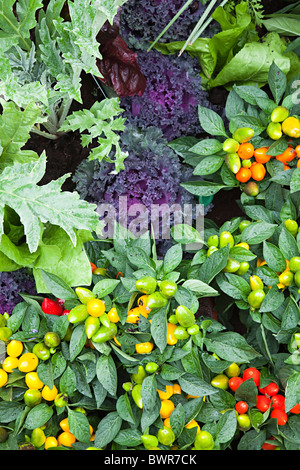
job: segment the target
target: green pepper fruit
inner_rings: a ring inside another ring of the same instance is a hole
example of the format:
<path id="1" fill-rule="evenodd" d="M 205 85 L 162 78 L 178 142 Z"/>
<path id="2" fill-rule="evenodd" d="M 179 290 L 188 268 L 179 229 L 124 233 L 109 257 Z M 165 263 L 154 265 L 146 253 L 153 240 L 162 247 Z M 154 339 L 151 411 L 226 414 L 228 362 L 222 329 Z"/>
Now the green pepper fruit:
<path id="1" fill-rule="evenodd" d="M 185 327 L 181 326 L 178 326 L 174 331 L 174 333 L 173 334 L 176 339 L 181 340 L 187 339 L 189 336 L 189 335 Z"/>
<path id="2" fill-rule="evenodd" d="M 285 220 L 284 224 L 287 230 L 295 237 L 297 235 L 298 231 L 298 224 L 295 220 L 289 219 L 287 220 Z"/>
<path id="3" fill-rule="evenodd" d="M 300 287 L 300 271 L 296 271 L 298 272 L 295 272 L 294 277 L 294 281 L 297 287 Z"/>
<path id="4" fill-rule="evenodd" d="M 5 443 L 8 438 L 8 433 L 6 429 L 2 427 L 0 427 L 0 443 Z"/>
<path id="5" fill-rule="evenodd" d="M 85 304 L 80 304 L 82 305 L 78 305 L 71 309 L 68 315 L 68 319 L 70 323 L 75 324 L 77 324 L 83 322 L 88 318 L 89 314 L 87 310 L 87 308 Z"/>
<path id="6" fill-rule="evenodd" d="M 289 261 L 289 270 L 294 273 L 297 273 L 295 272 L 300 271 L 300 256 L 293 256 Z"/>
<path id="7" fill-rule="evenodd" d="M 228 273 L 234 273 L 238 271 L 240 267 L 240 262 L 231 258 L 228 258 L 226 266 L 222 269 L 223 272 Z"/>
<path id="8" fill-rule="evenodd" d="M 97 332 L 100 327 L 100 322 L 99 317 L 95 317 L 89 316 L 85 321 L 85 329 L 87 336 L 88 339 L 91 339 L 93 335 Z"/>
<path id="9" fill-rule="evenodd" d="M 61 342 L 61 339 L 58 333 L 54 332 L 47 332 L 44 336 L 43 340 L 45 345 L 49 348 L 55 348 L 59 346 Z"/>
<path id="10" fill-rule="evenodd" d="M 68 403 L 68 395 L 65 393 L 61 393 L 57 394 L 54 400 L 54 405 L 59 408 L 61 408 L 65 407 Z"/>
<path id="11" fill-rule="evenodd" d="M 234 245 L 235 244 L 233 235 L 230 232 L 226 231 L 222 231 L 220 235 L 220 240 L 219 245 L 220 243 L 220 248 L 227 246 L 229 243 L 229 245 L 231 249 Z"/>
<path id="12" fill-rule="evenodd" d="M 246 431 L 250 429 L 251 427 L 251 422 L 249 416 L 246 414 L 241 414 L 237 416 L 238 428 L 243 431 Z"/>
<path id="13" fill-rule="evenodd" d="M 123 382 L 122 388 L 127 392 L 131 391 L 132 389 L 132 383 L 130 382 L 125 382 L 124 384 Z"/>
<path id="14" fill-rule="evenodd" d="M 25 404 L 30 407 L 33 407 L 41 403 L 42 399 L 42 395 L 40 390 L 32 389 L 27 389 L 25 392 L 23 397 L 24 401 Z"/>
<path id="15" fill-rule="evenodd" d="M 79 299 L 82 304 L 87 304 L 88 302 L 96 297 L 90 289 L 85 288 L 81 287 L 77 287 L 75 290 L 75 292 Z"/>
<path id="16" fill-rule="evenodd" d="M 36 428 L 32 431 L 30 440 L 34 447 L 37 448 L 41 447 L 45 442 L 46 441 L 46 437 L 44 431 L 40 428 Z"/>
<path id="17" fill-rule="evenodd" d="M 264 287 L 263 281 L 256 275 L 252 275 L 249 280 L 249 284 L 252 291 L 259 289 L 262 290 Z"/>
<path id="18" fill-rule="evenodd" d="M 156 308 L 160 308 L 164 307 L 167 303 L 167 298 L 163 296 L 160 292 L 154 292 L 148 296 L 147 303 L 147 308 L 151 309 Z"/>
<path id="19" fill-rule="evenodd" d="M 196 324 L 192 325 L 193 326 L 187 328 L 187 333 L 192 336 L 193 336 L 199 333 L 200 332 L 200 328 L 199 325 Z"/>
<path id="20" fill-rule="evenodd" d="M 251 159 L 245 159 L 240 163 L 242 163 L 242 167 L 245 168 L 249 168 L 247 169 L 251 168 L 252 164 L 252 163 Z"/>
<path id="21" fill-rule="evenodd" d="M 281 106 L 278 106 L 272 111 L 271 116 L 271 121 L 276 123 L 278 122 L 282 122 L 286 119 L 287 119 L 289 115 L 289 110 L 285 107 Z"/>
<path id="22" fill-rule="evenodd" d="M 237 141 L 231 138 L 227 138 L 223 143 L 223 151 L 227 153 L 236 153 L 238 150 L 240 146 L 240 143 Z"/>
<path id="23" fill-rule="evenodd" d="M 213 235 L 209 237 L 207 241 L 207 246 L 210 247 L 218 247 L 219 243 L 219 239 L 218 235 Z"/>
<path id="24" fill-rule="evenodd" d="M 0 314 L 0 327 L 5 327 L 7 322 L 7 321 L 3 314 Z"/>
<path id="25" fill-rule="evenodd" d="M 40 359 L 44 361 L 48 360 L 49 359 L 51 354 L 50 351 L 50 350 L 44 343 L 40 342 L 35 344 L 32 350 L 33 355 L 34 354 Z"/>
<path id="26" fill-rule="evenodd" d="M 279 283 L 283 284 L 283 285 L 288 287 L 289 286 L 292 284 L 294 277 L 293 273 L 290 271 L 285 271 L 279 275 Z"/>
<path id="27" fill-rule="evenodd" d="M 225 162 L 227 166 L 232 173 L 237 174 L 241 167 L 241 160 L 238 154 L 236 153 L 227 153 L 225 157 Z"/>
<path id="28" fill-rule="evenodd" d="M 214 246 L 211 246 L 207 251 L 207 257 L 208 257 L 213 253 L 216 251 L 218 251 L 218 248 Z"/>
<path id="29" fill-rule="evenodd" d="M 170 316 L 168 320 L 168 322 L 173 324 L 177 324 L 178 322 L 177 318 L 175 314 L 174 314 Z"/>
<path id="30" fill-rule="evenodd" d="M 250 181 L 244 186 L 243 190 L 245 194 L 251 197 L 256 197 L 259 193 L 259 188 L 256 182 L 252 181 Z"/>
<path id="31" fill-rule="evenodd" d="M 12 334 L 13 333 L 11 329 L 5 326 L 1 327 L 0 328 L 0 341 L 7 342 L 8 342 L 10 337 Z"/>
<path id="32" fill-rule="evenodd" d="M 110 323 L 109 327 L 102 325 L 92 337 L 91 340 L 96 343 L 103 343 L 111 340 L 116 336 L 118 329 L 115 323 Z"/>
<path id="33" fill-rule="evenodd" d="M 219 388 L 223 390 L 227 390 L 228 388 L 229 377 L 224 374 L 217 374 L 211 381 L 211 385 L 214 387 Z"/>
<path id="34" fill-rule="evenodd" d="M 249 141 L 254 135 L 255 133 L 253 129 L 247 127 L 243 127 L 235 130 L 232 136 L 232 138 L 240 143 L 244 143 Z"/>
<path id="35" fill-rule="evenodd" d="M 247 220 L 242 220 L 239 225 L 239 230 L 241 234 L 245 228 L 251 224 L 251 221 Z"/>
<path id="36" fill-rule="evenodd" d="M 100 323 L 101 324 L 109 328 L 111 323 L 107 314 L 108 313 L 103 313 L 99 318 L 98 316 Z"/>
<path id="37" fill-rule="evenodd" d="M 168 299 L 174 297 L 177 291 L 177 285 L 174 281 L 170 280 L 162 280 L 159 287 L 160 292 L 164 297 Z"/>
<path id="38" fill-rule="evenodd" d="M 142 384 L 137 384 L 133 387 L 132 392 L 132 397 L 135 403 L 138 407 L 138 408 L 143 409 L 143 406 L 141 394 L 141 390 Z"/>
<path id="39" fill-rule="evenodd" d="M 154 293 L 157 286 L 157 282 L 156 279 L 150 276 L 139 279 L 139 280 L 136 281 L 135 286 L 138 291 L 148 295 Z"/>
<path id="40" fill-rule="evenodd" d="M 147 377 L 147 374 L 143 366 L 141 365 L 139 365 L 138 368 L 138 372 L 134 374 L 131 375 L 131 379 L 137 384 L 142 384 L 143 380 Z"/>
<path id="41" fill-rule="evenodd" d="M 298 348 L 300 348 L 300 333 L 295 333 L 294 336 L 295 341 Z"/>
<path id="42" fill-rule="evenodd" d="M 282 131 L 281 124 L 278 122 L 270 122 L 267 127 L 266 131 L 269 137 L 273 140 L 279 140 L 282 136 Z"/>
<path id="43" fill-rule="evenodd" d="M 141 437 L 142 443 L 143 441 L 144 446 L 146 449 L 150 449 L 154 447 L 157 447 L 159 442 L 158 441 L 157 437 L 153 435 L 149 435 L 149 434 L 147 435 L 142 435 Z"/>
<path id="44" fill-rule="evenodd" d="M 175 440 L 176 438 L 174 433 L 172 429 L 165 426 L 161 429 L 159 429 L 157 436 L 159 442 L 164 445 L 167 446 L 171 446 Z"/>
<path id="45" fill-rule="evenodd" d="M 260 289 L 255 289 L 257 290 L 253 290 L 248 296 L 248 302 L 251 308 L 254 309 L 259 309 L 265 297 L 265 293 L 264 290 Z"/>
<path id="46" fill-rule="evenodd" d="M 207 431 L 200 431 L 197 435 L 195 439 L 194 444 L 196 450 L 212 450 L 214 446 L 214 440 L 212 435 Z"/>
<path id="47" fill-rule="evenodd" d="M 145 368 L 146 372 L 150 374 L 154 373 L 158 370 L 159 366 L 154 362 L 150 362 L 146 364 Z"/>
<path id="48" fill-rule="evenodd" d="M 176 309 L 175 313 L 179 324 L 184 327 L 187 328 L 191 326 L 195 323 L 195 316 L 191 310 L 190 310 L 186 307 L 182 305 L 179 305 Z"/>
<path id="49" fill-rule="evenodd" d="M 250 266 L 248 262 L 241 262 L 240 265 L 239 269 L 237 270 L 236 274 L 242 276 L 247 273 L 248 269 L 249 271 Z"/>

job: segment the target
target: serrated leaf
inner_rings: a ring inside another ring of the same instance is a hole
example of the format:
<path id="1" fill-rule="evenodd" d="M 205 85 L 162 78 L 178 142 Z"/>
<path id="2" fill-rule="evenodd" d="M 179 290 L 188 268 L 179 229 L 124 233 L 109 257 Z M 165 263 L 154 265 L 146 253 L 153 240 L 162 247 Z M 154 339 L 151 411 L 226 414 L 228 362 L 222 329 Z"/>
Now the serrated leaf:
<path id="1" fill-rule="evenodd" d="M 0 184 L 0 237 L 4 232 L 4 206 L 10 207 L 18 214 L 23 225 L 27 243 L 31 253 L 37 250 L 41 237 L 43 224 L 48 223 L 59 226 L 67 233 L 75 247 L 77 240 L 75 229 L 97 230 L 99 220 L 95 211 L 96 205 L 90 204 L 80 199 L 78 193 L 74 192 L 62 192 L 61 187 L 67 176 L 66 175 L 43 186 L 37 184 L 42 178 L 45 172 L 46 164 L 46 155 L 43 153 L 37 162 L 22 164 L 17 164 L 12 167 L 8 167 L 2 172 Z"/>

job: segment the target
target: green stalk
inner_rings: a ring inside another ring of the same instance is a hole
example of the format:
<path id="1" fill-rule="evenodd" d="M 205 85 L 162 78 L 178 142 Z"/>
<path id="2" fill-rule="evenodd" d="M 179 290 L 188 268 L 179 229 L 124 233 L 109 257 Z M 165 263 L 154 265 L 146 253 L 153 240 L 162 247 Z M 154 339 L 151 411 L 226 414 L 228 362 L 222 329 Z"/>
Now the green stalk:
<path id="1" fill-rule="evenodd" d="M 204 24 L 203 22 L 206 18 L 215 4 L 217 0 L 212 0 L 194 28 L 184 45 L 180 51 L 179 56 L 182 54 L 188 45 L 192 45 L 201 35 L 211 22 L 213 18 L 210 16 Z M 227 0 L 223 0 L 223 2 L 218 6 L 222 7 L 229 1 Z"/>
<path id="2" fill-rule="evenodd" d="M 176 14 L 168 24 L 163 30 L 157 37 L 147 50 L 148 53 L 154 46 L 158 41 L 172 25 L 177 19 L 188 7 L 194 0 L 187 0 L 187 1 L 182 7 Z"/>

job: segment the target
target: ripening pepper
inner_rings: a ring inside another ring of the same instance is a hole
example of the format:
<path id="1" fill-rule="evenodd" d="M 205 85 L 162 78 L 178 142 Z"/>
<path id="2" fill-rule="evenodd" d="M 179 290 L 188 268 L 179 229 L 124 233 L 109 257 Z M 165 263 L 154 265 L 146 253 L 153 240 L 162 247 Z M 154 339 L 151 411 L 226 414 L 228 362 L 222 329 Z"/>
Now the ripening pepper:
<path id="1" fill-rule="evenodd" d="M 272 111 L 271 116 L 271 121 L 276 123 L 277 122 L 282 122 L 287 119 L 289 115 L 289 111 L 286 107 L 280 106 L 278 106 Z"/>
<path id="2" fill-rule="evenodd" d="M 264 287 L 264 285 L 261 279 L 256 275 L 252 275 L 250 278 L 249 282 L 251 290 L 253 291 L 259 289 L 263 289 Z"/>
<path id="3" fill-rule="evenodd" d="M 131 375 L 131 379 L 137 384 L 142 384 L 142 383 L 146 376 L 147 378 L 147 374 L 143 366 L 141 365 L 139 365 L 138 368 L 138 372 L 134 374 Z"/>
<path id="4" fill-rule="evenodd" d="M 79 299 L 82 304 L 87 304 L 91 299 L 95 299 L 96 295 L 95 297 L 94 293 L 89 289 L 81 287 L 77 287 L 75 290 L 75 292 Z"/>
<path id="5" fill-rule="evenodd" d="M 170 280 L 164 280 L 160 282 L 159 288 L 160 292 L 163 296 L 164 297 L 168 299 L 174 297 L 177 291 L 177 285 L 174 281 Z"/>
<path id="6" fill-rule="evenodd" d="M 251 197 L 254 197 L 258 195 L 259 193 L 259 188 L 256 182 L 252 181 L 250 181 L 245 185 L 244 189 L 243 189 L 245 194 Z"/>
<path id="7" fill-rule="evenodd" d="M 290 137 L 295 138 L 299 138 L 300 136 L 300 121 L 297 117 L 291 116 L 287 118 L 287 119 L 283 121 L 282 126 L 282 130 L 284 134 L 289 136 Z"/>
<path id="8" fill-rule="evenodd" d="M 280 123 L 278 122 L 270 122 L 267 127 L 266 131 L 269 137 L 273 140 L 279 140 L 282 136 L 282 127 Z"/>
<path id="9" fill-rule="evenodd" d="M 133 387 L 132 392 L 132 397 L 135 403 L 138 407 L 138 408 L 143 409 L 143 404 L 141 394 L 141 390 L 142 384 L 137 384 Z"/>
<path id="10" fill-rule="evenodd" d="M 222 271 L 226 273 L 233 273 L 237 272 L 240 267 L 240 262 L 237 261 L 237 260 L 230 258 L 228 258 L 226 266 L 224 267 Z"/>
<path id="11" fill-rule="evenodd" d="M 235 130 L 232 136 L 232 138 L 240 143 L 244 143 L 249 141 L 254 135 L 255 133 L 253 129 L 247 127 L 243 127 Z"/>
<path id="12" fill-rule="evenodd" d="M 175 314 L 179 324 L 184 327 L 187 328 L 191 326 L 195 323 L 195 316 L 191 310 L 186 307 L 182 305 L 179 305 L 176 309 L 176 310 Z"/>
<path id="13" fill-rule="evenodd" d="M 93 335 L 97 332 L 100 327 L 100 321 L 98 317 L 94 317 L 90 316 L 85 320 L 85 329 L 87 336 L 88 339 L 91 339 Z"/>
<path id="14" fill-rule="evenodd" d="M 155 290 L 157 285 L 157 283 L 156 279 L 150 276 L 148 276 L 137 280 L 135 284 L 136 289 L 140 292 L 144 293 L 145 294 L 151 294 L 156 291 Z"/>
<path id="15" fill-rule="evenodd" d="M 99 343 L 103 343 L 111 340 L 116 336 L 118 329 L 115 323 L 110 323 L 109 327 L 102 325 L 91 338 L 92 342 Z"/>
<path id="16" fill-rule="evenodd" d="M 294 220 L 290 219 L 286 219 L 288 220 L 285 220 L 284 224 L 287 230 L 294 236 L 296 236 L 298 232 L 298 223 Z"/>
<path id="17" fill-rule="evenodd" d="M 265 293 L 263 289 L 258 289 L 251 291 L 251 292 L 248 296 L 248 302 L 251 308 L 254 309 L 259 309 L 265 297 Z"/>
<path id="18" fill-rule="evenodd" d="M 225 157 L 225 162 L 227 166 L 232 173 L 237 174 L 241 167 L 241 160 L 238 154 L 236 153 L 227 153 Z"/>
<path id="19" fill-rule="evenodd" d="M 167 303 L 167 298 L 163 296 L 160 292 L 154 292 L 148 296 L 147 303 L 147 308 L 151 309 L 156 308 L 160 308 L 164 307 Z"/>
<path id="20" fill-rule="evenodd" d="M 219 244 L 221 249 L 229 244 L 229 245 L 231 249 L 234 245 L 234 238 L 232 234 L 230 232 L 226 231 L 222 231 L 220 235 L 220 239 Z"/>
<path id="21" fill-rule="evenodd" d="M 89 315 L 87 308 L 85 304 L 81 304 L 76 306 L 71 309 L 68 315 L 68 319 L 70 323 L 75 324 L 79 324 L 77 323 L 84 322 Z"/>
<path id="22" fill-rule="evenodd" d="M 211 246 L 207 251 L 207 257 L 209 256 L 216 251 L 218 251 L 218 248 L 214 246 Z"/>
<path id="23" fill-rule="evenodd" d="M 218 247 L 219 243 L 219 239 L 218 235 L 212 235 L 208 238 L 207 242 L 207 246 L 210 247 Z"/>
<path id="24" fill-rule="evenodd" d="M 241 262 L 240 265 L 239 269 L 236 272 L 237 275 L 244 276 L 242 275 L 246 274 L 250 267 L 249 263 L 244 261 L 245 262 Z"/>
<path id="25" fill-rule="evenodd" d="M 223 151 L 227 153 L 236 153 L 238 150 L 240 146 L 240 144 L 238 141 L 231 138 L 229 138 L 225 140 L 223 144 Z"/>

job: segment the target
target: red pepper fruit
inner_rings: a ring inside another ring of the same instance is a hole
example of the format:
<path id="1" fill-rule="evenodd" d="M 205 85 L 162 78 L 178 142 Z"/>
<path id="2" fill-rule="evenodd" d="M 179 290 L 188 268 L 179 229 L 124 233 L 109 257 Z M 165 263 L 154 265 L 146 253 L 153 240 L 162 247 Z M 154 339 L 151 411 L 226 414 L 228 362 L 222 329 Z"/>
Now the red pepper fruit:
<path id="1" fill-rule="evenodd" d="M 258 395 L 257 397 L 256 408 L 263 413 L 267 411 L 269 408 L 271 404 L 271 399 L 268 397 L 264 395 Z"/>
<path id="2" fill-rule="evenodd" d="M 68 315 L 70 311 L 71 310 L 65 310 L 67 309 L 63 310 L 62 315 Z"/>
<path id="3" fill-rule="evenodd" d="M 275 409 L 280 409 L 285 410 L 285 398 L 283 395 L 277 394 L 271 398 L 271 406 Z"/>
<path id="4" fill-rule="evenodd" d="M 245 370 L 243 374 L 243 380 L 247 380 L 252 378 L 255 384 L 259 387 L 260 383 L 260 374 L 259 370 L 253 367 L 250 367 Z"/>
<path id="5" fill-rule="evenodd" d="M 279 388 L 277 384 L 273 382 L 272 382 L 265 386 L 263 390 L 264 390 L 265 394 L 267 394 L 269 396 L 274 396 L 278 394 Z"/>
<path id="6" fill-rule="evenodd" d="M 287 414 L 286 412 L 280 409 L 275 409 L 271 412 L 270 417 L 271 418 L 277 419 L 277 424 L 280 426 L 282 426 L 286 424 L 288 419 Z"/>
<path id="7" fill-rule="evenodd" d="M 242 382 L 243 384 L 243 379 L 240 377 L 232 377 L 231 379 L 230 377 L 228 384 L 230 389 L 234 392 L 236 391 L 241 384 Z"/>
<path id="8" fill-rule="evenodd" d="M 236 411 L 240 414 L 245 414 L 248 410 L 248 404 L 244 401 L 238 401 L 235 406 Z"/>
<path id="9" fill-rule="evenodd" d="M 45 298 L 42 303 L 42 309 L 44 313 L 54 315 L 60 316 L 63 312 L 63 307 L 61 306 L 56 302 L 51 299 L 47 298 Z"/>

